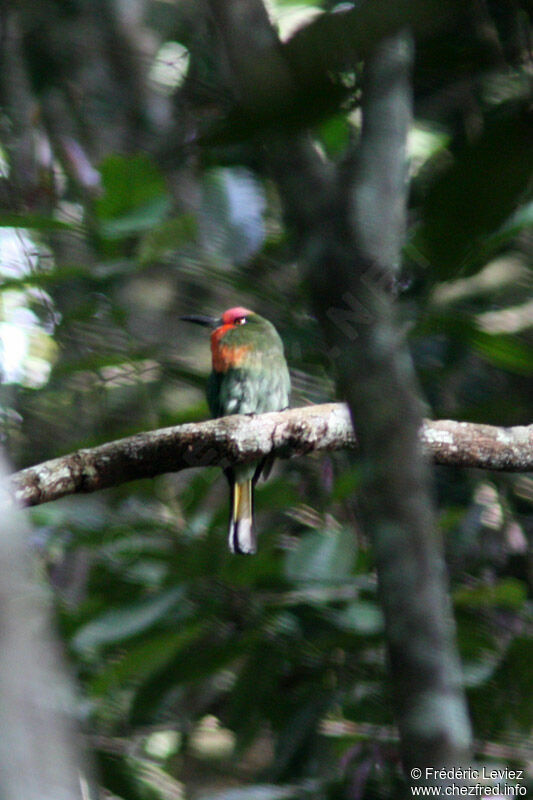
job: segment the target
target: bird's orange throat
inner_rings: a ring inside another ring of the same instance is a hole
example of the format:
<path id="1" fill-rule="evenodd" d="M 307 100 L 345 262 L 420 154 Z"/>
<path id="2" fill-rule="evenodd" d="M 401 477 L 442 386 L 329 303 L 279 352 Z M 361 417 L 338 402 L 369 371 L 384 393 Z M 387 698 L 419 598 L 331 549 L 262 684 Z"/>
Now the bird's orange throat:
<path id="1" fill-rule="evenodd" d="M 211 334 L 211 348 L 213 369 L 217 372 L 225 372 L 232 368 L 239 368 L 245 360 L 247 354 L 251 349 L 251 345 L 245 345 L 233 346 L 229 344 L 224 344 L 223 338 L 228 331 L 233 329 L 234 325 L 222 325 Z"/>

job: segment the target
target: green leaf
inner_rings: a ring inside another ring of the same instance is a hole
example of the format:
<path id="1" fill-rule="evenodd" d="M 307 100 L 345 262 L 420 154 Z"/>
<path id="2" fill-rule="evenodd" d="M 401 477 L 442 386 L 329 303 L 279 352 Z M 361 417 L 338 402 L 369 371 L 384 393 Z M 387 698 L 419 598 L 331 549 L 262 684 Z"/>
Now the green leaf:
<path id="1" fill-rule="evenodd" d="M 462 672 L 464 685 L 468 688 L 479 687 L 488 682 L 492 677 L 498 665 L 497 659 L 486 654 L 481 662 L 463 663 Z"/>
<path id="2" fill-rule="evenodd" d="M 81 651 L 89 650 L 130 638 L 142 632 L 165 617 L 167 613 L 183 599 L 184 590 L 180 588 L 174 588 L 140 603 L 109 611 L 85 625 L 77 632 L 73 640 L 73 645 L 76 650 Z"/>
<path id="3" fill-rule="evenodd" d="M 96 214 L 100 222 L 102 235 L 110 239 L 119 239 L 145 231 L 162 220 L 170 207 L 170 199 L 163 176 L 153 161 L 146 155 L 141 154 L 132 156 L 111 155 L 101 165 L 102 182 L 104 187 L 104 195 L 97 200 L 95 206 Z"/>
<path id="4" fill-rule="evenodd" d="M 2 277 L 2 281 L 0 290 L 19 289 L 24 289 L 28 287 L 54 287 L 57 285 L 65 284 L 76 279 L 82 280 L 87 279 L 94 281 L 96 277 L 95 271 L 88 272 L 87 266 L 64 266 L 45 271 L 34 272 L 15 278 Z"/>
<path id="5" fill-rule="evenodd" d="M 524 583 L 516 579 L 508 578 L 491 585 L 463 586 L 456 590 L 453 595 L 454 602 L 460 607 L 475 608 L 483 608 L 496 606 L 504 608 L 515 609 L 521 608 L 527 599 L 527 589 Z"/>
<path id="6" fill-rule="evenodd" d="M 469 704 L 477 735 L 485 739 L 496 739 L 508 737 L 511 731 L 517 742 L 530 733 L 533 722 L 533 693 L 530 689 L 533 685 L 533 643 L 529 635 L 525 634 L 515 638 L 510 644 L 492 677 L 487 683 L 482 683 L 469 692 Z"/>
<path id="7" fill-rule="evenodd" d="M 204 628 L 204 624 L 201 620 L 178 631 L 155 636 L 129 649 L 119 661 L 114 661 L 98 675 L 92 683 L 92 691 L 97 694 L 101 694 L 114 687 L 132 680 L 139 681 L 147 680 L 151 674 L 163 668 L 184 647 L 200 635 Z"/>
<path id="8" fill-rule="evenodd" d="M 45 231 L 62 230 L 71 230 L 79 228 L 79 224 L 68 222 L 37 214 L 28 214 L 0 213 L 0 227 L 21 228 Z"/>
<path id="9" fill-rule="evenodd" d="M 332 699 L 332 695 L 318 687 L 319 686 L 309 687 L 306 697 L 301 700 L 282 728 L 278 737 L 274 770 L 274 774 L 281 777 L 285 773 L 290 773 L 292 764 L 297 760 L 298 752 L 305 748 L 305 744 L 310 744 L 311 739 L 315 736 L 319 720 L 323 719 L 325 713 Z"/>
<path id="10" fill-rule="evenodd" d="M 145 724 L 153 719 L 165 697 L 182 685 L 190 682 L 200 687 L 206 678 L 209 680 L 225 666 L 234 661 L 249 649 L 250 642 L 248 637 L 234 635 L 225 640 L 217 639 L 218 632 L 212 625 L 210 630 L 204 624 L 200 637 L 192 636 L 193 642 L 186 642 L 187 646 L 178 648 L 172 659 L 159 670 L 155 670 L 137 691 L 130 712 L 130 723 L 135 724 Z"/>
<path id="11" fill-rule="evenodd" d="M 97 202 L 97 210 L 101 219 L 110 219 L 122 215 L 132 209 L 137 208 L 156 196 L 166 193 L 165 181 L 161 173 L 153 161 L 147 156 L 142 154 L 132 156 L 112 155 L 105 159 L 100 168 L 105 193 Z"/>
<path id="12" fill-rule="evenodd" d="M 151 229 L 163 219 L 170 209 L 170 199 L 164 195 L 159 195 L 148 201 L 139 207 L 121 216 L 111 220 L 102 222 L 100 229 L 101 234 L 108 239 L 119 239 L 135 235 Z"/>
<path id="13" fill-rule="evenodd" d="M 344 529 L 334 531 L 314 532 L 304 535 L 295 550 L 289 552 L 286 560 L 285 571 L 288 578 L 293 581 L 313 581 L 329 583 L 336 583 L 346 580 L 350 575 L 354 566 L 356 557 L 356 541 L 352 531 Z"/>
<path id="14" fill-rule="evenodd" d="M 333 157 L 341 155 L 346 149 L 350 140 L 350 133 L 351 127 L 345 115 L 335 115 L 330 117 L 319 126 L 318 133 L 321 142 L 328 156 Z"/>
<path id="15" fill-rule="evenodd" d="M 144 265 L 160 259 L 169 252 L 178 248 L 195 237 L 197 229 L 195 217 L 191 214 L 184 214 L 164 221 L 155 227 L 152 227 L 142 239 L 139 246 L 138 255 L 140 262 Z"/>
<path id="16" fill-rule="evenodd" d="M 384 626 L 384 621 L 381 609 L 373 602 L 360 600 L 351 603 L 342 611 L 336 614 L 334 618 L 337 626 L 354 633 L 364 635 L 375 635 L 383 632 Z"/>
<path id="17" fill-rule="evenodd" d="M 332 492 L 332 500 L 336 502 L 342 501 L 352 496 L 361 485 L 362 477 L 360 465 L 355 465 L 342 470 L 336 480 Z"/>
<path id="18" fill-rule="evenodd" d="M 480 356 L 498 367 L 517 374 L 526 375 L 533 374 L 533 352 L 530 347 L 525 345 L 515 335 L 501 334 L 492 334 L 481 331 L 475 331 L 471 334 L 470 343 Z"/>

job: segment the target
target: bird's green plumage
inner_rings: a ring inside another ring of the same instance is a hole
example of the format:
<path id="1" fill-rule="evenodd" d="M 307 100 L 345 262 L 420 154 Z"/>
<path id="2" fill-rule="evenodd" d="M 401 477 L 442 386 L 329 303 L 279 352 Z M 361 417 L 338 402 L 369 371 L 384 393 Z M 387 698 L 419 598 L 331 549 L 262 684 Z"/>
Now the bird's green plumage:
<path id="1" fill-rule="evenodd" d="M 264 318 L 256 314 L 249 314 L 246 323 L 226 331 L 220 342 L 224 347 L 236 349 L 246 348 L 239 366 L 231 367 L 223 372 L 213 370 L 209 379 L 207 389 L 207 399 L 212 414 L 216 417 L 232 414 L 240 414 L 261 413 L 283 409 L 288 406 L 290 387 L 290 379 L 284 355 L 283 344 L 274 326 Z"/>
<path id="2" fill-rule="evenodd" d="M 207 385 L 207 397 L 210 410 L 214 417 L 237 414 L 255 414 L 286 409 L 289 403 L 290 379 L 282 341 L 273 325 L 261 316 L 241 307 L 236 307 L 225 312 L 220 320 L 198 315 L 186 315 L 182 319 L 214 328 L 210 339 L 214 366 Z M 252 554 L 257 550 L 253 520 L 253 487 L 263 471 L 268 473 L 273 458 L 268 457 L 260 461 L 228 468 L 224 470 L 230 486 L 231 496 L 229 535 L 229 545 L 232 552 Z"/>
<path id="3" fill-rule="evenodd" d="M 289 404 L 290 379 L 281 338 L 272 324 L 259 315 L 249 312 L 244 323 L 229 328 L 217 338 L 213 354 L 213 370 L 208 381 L 207 398 L 211 413 L 216 417 L 233 414 L 254 414 L 285 409 Z M 268 475 L 273 459 L 264 459 L 258 462 L 240 465 L 225 470 L 231 489 L 231 512 L 229 534 L 229 545 L 233 552 L 253 553 L 256 549 L 253 521 L 253 487 L 263 471 Z M 221 369 L 217 370 L 217 347 L 224 351 L 224 358 L 220 357 Z"/>

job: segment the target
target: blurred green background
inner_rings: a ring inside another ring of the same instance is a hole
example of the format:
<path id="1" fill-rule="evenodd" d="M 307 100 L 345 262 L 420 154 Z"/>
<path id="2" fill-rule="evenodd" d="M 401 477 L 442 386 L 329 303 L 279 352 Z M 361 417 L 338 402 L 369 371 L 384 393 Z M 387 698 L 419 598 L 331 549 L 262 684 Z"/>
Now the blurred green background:
<path id="1" fill-rule="evenodd" d="M 180 313 L 218 313 L 233 305 L 249 306 L 274 322 L 284 340 L 293 382 L 293 407 L 336 398 L 328 356 L 309 306 L 277 193 L 250 144 L 251 131 L 235 120 L 228 78 L 220 66 L 213 27 L 202 2 L 43 2 L 7 3 L 0 97 L 0 432 L 15 469 L 136 432 L 207 418 L 204 384 L 210 367 L 207 335 L 179 321 Z M 103 797 L 129 800 L 178 798 L 366 798 L 395 796 L 400 773 L 372 551 L 357 521 L 358 473 L 340 453 L 281 461 L 256 495 L 260 553 L 253 559 L 236 558 L 226 551 L 227 486 L 218 469 L 191 470 L 34 508 L 34 547 L 53 587 L 59 631 L 82 691 L 79 710 L 98 764 Z M 415 74 L 415 119 L 409 141 L 411 191 L 399 306 L 427 404 L 427 416 L 512 426 L 531 422 L 533 301 L 531 292 L 533 140 L 530 3 L 485 3 L 472 16 L 470 31 L 445 30 L 419 44 Z M 478 759 L 532 770 L 533 654 L 531 634 L 531 558 L 533 481 L 530 476 L 440 467 L 434 470 L 439 529 L 445 546 Z M 341 161 L 359 135 L 358 66 L 340 64 L 332 84 L 308 83 L 305 108 L 291 125 L 310 125 L 317 148 L 334 161 Z M 268 8 L 284 42 L 296 42 L 299 28 L 352 9 L 350 3 L 271 1 Z"/>

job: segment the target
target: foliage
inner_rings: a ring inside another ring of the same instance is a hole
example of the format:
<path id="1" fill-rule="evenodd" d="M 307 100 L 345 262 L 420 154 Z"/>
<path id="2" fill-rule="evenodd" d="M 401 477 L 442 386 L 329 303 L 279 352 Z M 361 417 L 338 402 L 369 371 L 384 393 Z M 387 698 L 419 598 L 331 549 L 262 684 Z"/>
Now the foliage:
<path id="1" fill-rule="evenodd" d="M 258 494 L 259 555 L 253 559 L 234 558 L 226 549 L 226 485 L 215 470 L 191 471 L 34 509 L 35 543 L 55 589 L 60 630 L 78 677 L 103 787 L 125 800 L 197 795 L 228 800 L 393 796 L 401 782 L 385 656 L 383 629 L 371 550 L 356 522 L 358 477 L 338 455 L 283 462 Z M 152 32 L 162 42 L 175 39 L 191 51 L 189 73 L 173 97 L 185 149 L 176 148 L 172 165 L 137 148 L 110 147 L 98 162 L 100 191 L 88 194 L 64 164 L 57 140 L 54 169 L 63 173 L 51 202 L 0 214 L 3 284 L 0 299 L 2 326 L 2 435 L 16 467 L 134 432 L 207 416 L 203 387 L 208 368 L 208 341 L 177 320 L 182 313 L 219 311 L 234 304 L 251 306 L 275 322 L 284 340 L 293 376 L 293 406 L 333 397 L 328 358 L 306 302 L 277 195 L 243 140 L 187 153 L 188 104 L 192 104 L 199 128 L 211 120 L 209 102 L 225 97 L 212 70 L 208 33 L 191 34 L 196 19 L 190 4 L 169 4 L 145 3 Z M 431 415 L 505 425 L 528 424 L 533 363 L 527 269 L 531 264 L 531 118 L 521 65 L 509 59 L 503 70 L 487 69 L 484 60 L 474 65 L 465 102 L 452 107 L 418 97 L 413 137 L 410 216 L 399 308 Z M 533 717 L 530 576 L 527 554 L 531 536 L 533 484 L 528 476 L 488 475 L 439 467 L 435 478 L 440 530 L 446 547 L 465 678 L 479 753 L 521 765 Z M 356 103 L 343 101 L 312 129 L 318 146 L 333 159 L 343 159 L 359 131 Z M 499 15 L 490 18 L 506 53 L 513 42 Z M 282 1 L 276 13 L 316 9 L 317 3 Z M 18 346 L 23 351 L 24 369 L 7 356 Z M 2 139 L 7 161 L 12 142 Z"/>

